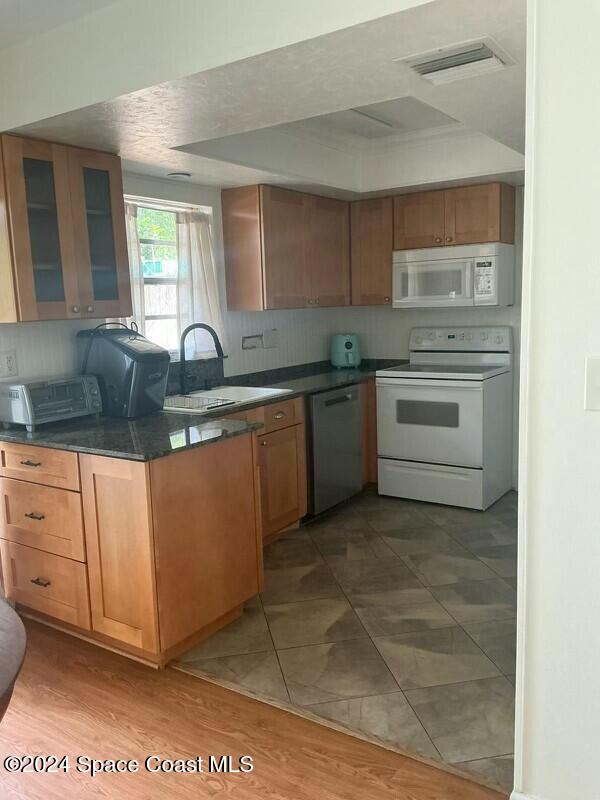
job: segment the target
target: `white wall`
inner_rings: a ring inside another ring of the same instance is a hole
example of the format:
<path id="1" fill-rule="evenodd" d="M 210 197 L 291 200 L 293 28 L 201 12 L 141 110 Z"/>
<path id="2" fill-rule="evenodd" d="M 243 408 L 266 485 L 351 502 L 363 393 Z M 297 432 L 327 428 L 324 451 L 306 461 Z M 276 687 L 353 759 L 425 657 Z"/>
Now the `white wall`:
<path id="1" fill-rule="evenodd" d="M 597 800 L 600 796 L 600 693 L 597 686 L 600 669 L 600 530 L 598 521 L 600 413 L 584 410 L 585 357 L 600 355 L 600 267 L 594 244 L 600 217 L 600 161 L 598 154 L 600 123 L 597 59 L 600 4 L 595 0 L 530 0 L 524 282 L 522 418 L 520 485 L 521 490 L 517 688 L 516 797 L 549 800 Z"/>

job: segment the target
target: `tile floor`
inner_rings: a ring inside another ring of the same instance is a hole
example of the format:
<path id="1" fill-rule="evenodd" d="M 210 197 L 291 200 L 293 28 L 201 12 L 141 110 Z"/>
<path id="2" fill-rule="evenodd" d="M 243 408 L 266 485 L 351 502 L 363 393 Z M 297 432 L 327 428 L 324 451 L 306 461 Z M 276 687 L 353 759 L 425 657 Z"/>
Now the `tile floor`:
<path id="1" fill-rule="evenodd" d="M 174 667 L 223 680 L 261 696 L 290 704 L 392 745 L 472 771 L 510 790 L 512 782 L 515 653 L 517 494 L 509 493 L 485 513 L 382 497 L 367 492 L 265 548 L 265 592 L 248 603 L 241 618 L 183 656 Z"/>

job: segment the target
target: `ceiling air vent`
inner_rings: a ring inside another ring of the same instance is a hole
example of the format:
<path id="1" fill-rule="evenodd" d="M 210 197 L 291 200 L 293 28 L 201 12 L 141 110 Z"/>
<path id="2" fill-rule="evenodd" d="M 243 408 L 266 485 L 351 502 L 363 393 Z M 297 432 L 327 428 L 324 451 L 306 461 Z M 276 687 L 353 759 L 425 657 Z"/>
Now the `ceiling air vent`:
<path id="1" fill-rule="evenodd" d="M 403 62 L 425 79 L 435 84 L 440 84 L 500 70 L 514 62 L 492 39 L 487 39 L 462 44 L 396 60 Z"/>

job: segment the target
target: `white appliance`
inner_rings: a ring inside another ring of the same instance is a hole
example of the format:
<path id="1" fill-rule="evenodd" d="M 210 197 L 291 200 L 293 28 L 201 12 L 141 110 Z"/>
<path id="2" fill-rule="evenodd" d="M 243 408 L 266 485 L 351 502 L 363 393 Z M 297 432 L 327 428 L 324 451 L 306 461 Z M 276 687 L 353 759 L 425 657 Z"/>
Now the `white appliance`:
<path id="1" fill-rule="evenodd" d="M 408 364 L 376 371 L 378 462 L 379 494 L 484 510 L 511 488 L 513 417 L 512 333 L 510 327 L 412 328 L 409 341 L 410 357 Z"/>
<path id="2" fill-rule="evenodd" d="M 513 245 L 502 243 L 487 243 L 474 245 L 430 248 L 417 250 L 397 251 L 393 252 L 393 308 L 420 307 L 508 306 L 514 302 L 514 268 L 515 258 Z"/>

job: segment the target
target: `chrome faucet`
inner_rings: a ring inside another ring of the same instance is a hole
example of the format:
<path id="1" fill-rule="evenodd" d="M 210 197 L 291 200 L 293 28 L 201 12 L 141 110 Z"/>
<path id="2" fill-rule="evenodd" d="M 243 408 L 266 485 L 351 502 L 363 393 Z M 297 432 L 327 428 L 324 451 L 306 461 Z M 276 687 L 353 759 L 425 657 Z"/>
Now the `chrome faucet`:
<path id="1" fill-rule="evenodd" d="M 186 366 L 185 343 L 187 335 L 193 330 L 198 329 L 206 330 L 211 336 L 214 342 L 217 358 L 223 359 L 225 357 L 223 349 L 217 333 L 211 326 L 203 323 L 193 323 L 185 328 L 181 335 L 180 342 L 180 392 L 182 395 L 186 394 Z"/>

